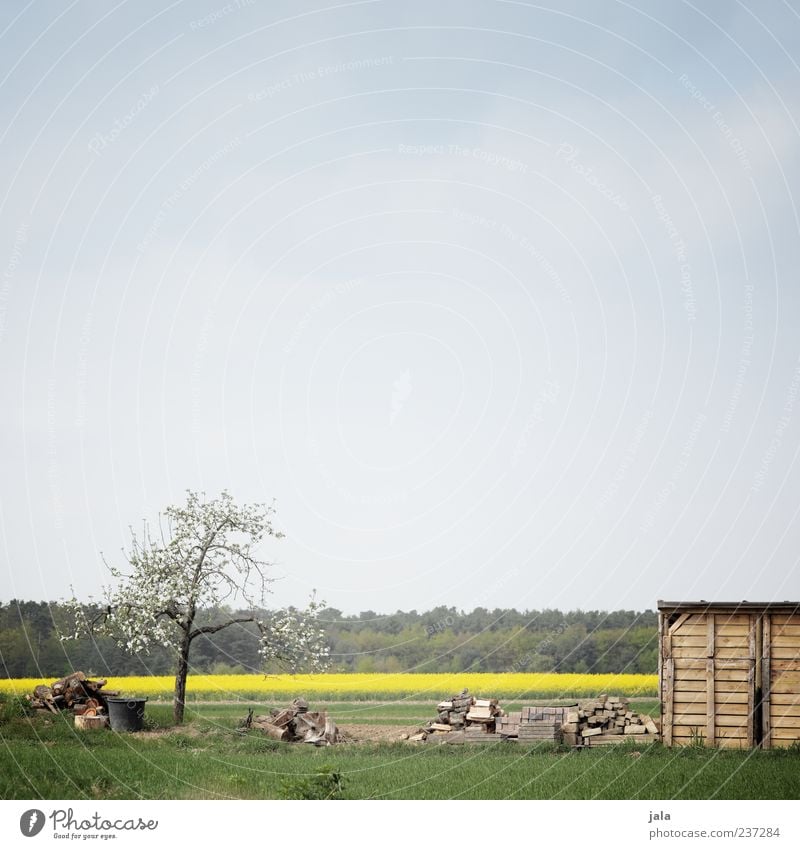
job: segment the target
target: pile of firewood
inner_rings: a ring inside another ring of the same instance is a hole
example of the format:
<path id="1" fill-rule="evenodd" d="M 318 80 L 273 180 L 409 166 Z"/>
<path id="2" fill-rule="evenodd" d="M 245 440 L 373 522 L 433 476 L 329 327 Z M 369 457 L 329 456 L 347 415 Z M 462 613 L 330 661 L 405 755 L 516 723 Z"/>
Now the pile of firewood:
<path id="1" fill-rule="evenodd" d="M 274 739 L 285 742 L 300 742 L 312 744 L 316 746 L 328 746 L 341 740 L 337 725 L 327 716 L 327 712 L 309 712 L 306 699 L 300 698 L 294 700 L 289 708 L 271 710 L 269 715 L 254 716 L 252 708 L 241 725 L 241 730 L 256 729 Z"/>
<path id="2" fill-rule="evenodd" d="M 496 719 L 504 714 L 497 699 L 474 699 L 465 688 L 461 693 L 437 704 L 438 720 L 429 722 L 425 728 L 407 738 L 411 741 L 418 742 L 425 741 L 459 743 L 474 739 L 493 739 Z"/>
<path id="3" fill-rule="evenodd" d="M 596 699 L 579 703 L 576 709 L 568 712 L 561 727 L 565 742 L 575 746 L 580 744 L 592 746 L 614 744 L 632 739 L 632 735 L 637 735 L 635 739 L 653 740 L 658 738 L 659 730 L 657 724 L 650 716 L 630 711 L 628 698 L 603 695 Z"/>
<path id="4" fill-rule="evenodd" d="M 107 682 L 105 679 L 89 680 L 83 672 L 77 671 L 48 685 L 40 684 L 26 697 L 32 709 L 44 712 L 58 713 L 64 710 L 72 711 L 76 716 L 92 717 L 107 714 L 107 698 L 117 697 L 120 693 L 103 690 Z"/>

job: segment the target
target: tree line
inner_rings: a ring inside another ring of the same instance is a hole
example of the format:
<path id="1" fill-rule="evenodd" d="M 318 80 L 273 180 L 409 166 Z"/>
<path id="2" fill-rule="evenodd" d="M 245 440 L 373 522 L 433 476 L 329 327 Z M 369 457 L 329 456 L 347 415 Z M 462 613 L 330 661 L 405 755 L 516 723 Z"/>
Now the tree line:
<path id="1" fill-rule="evenodd" d="M 411 611 L 382 615 L 370 610 L 349 616 L 333 608 L 325 608 L 317 616 L 330 652 L 332 672 L 595 672 L 655 673 L 657 668 L 657 619 L 655 611 L 580 611 L 493 609 L 477 608 L 469 612 L 450 607 L 438 607 L 426 612 Z M 74 611 L 65 604 L 14 600 L 0 606 L 0 672 L 9 677 L 58 677 L 76 668 L 100 676 L 123 675 L 174 674 L 175 654 L 165 646 L 153 645 L 148 653 L 123 649 L 110 637 L 94 635 L 63 643 L 60 637 L 74 629 Z M 196 638 L 192 651 L 191 672 L 202 673 L 264 672 L 264 662 L 259 653 L 261 636 L 255 624 L 247 622 Z M 198 611 L 198 624 L 210 626 L 236 617 L 239 611 L 221 606 Z M 86 604 L 84 612 L 88 618 L 96 615 L 99 609 Z"/>

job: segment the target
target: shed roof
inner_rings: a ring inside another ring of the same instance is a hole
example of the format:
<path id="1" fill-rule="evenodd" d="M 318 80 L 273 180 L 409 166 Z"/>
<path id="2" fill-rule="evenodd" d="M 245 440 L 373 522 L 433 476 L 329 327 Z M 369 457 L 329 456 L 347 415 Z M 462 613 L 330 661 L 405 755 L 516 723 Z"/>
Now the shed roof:
<path id="1" fill-rule="evenodd" d="M 746 600 L 722 602 L 701 600 L 697 601 L 669 601 L 659 600 L 657 604 L 658 610 L 668 610 L 672 611 L 693 609 L 712 610 L 724 609 L 784 611 L 800 612 L 800 601 L 783 601 L 755 602 Z"/>

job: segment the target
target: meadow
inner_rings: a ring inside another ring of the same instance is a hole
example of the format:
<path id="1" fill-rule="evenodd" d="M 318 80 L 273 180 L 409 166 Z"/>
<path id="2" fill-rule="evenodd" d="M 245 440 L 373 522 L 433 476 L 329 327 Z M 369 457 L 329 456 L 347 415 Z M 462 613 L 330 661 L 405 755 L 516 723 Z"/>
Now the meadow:
<path id="1" fill-rule="evenodd" d="M 337 744 L 327 749 L 273 741 L 256 732 L 241 732 L 236 728 L 244 713 L 241 705 L 217 704 L 195 705 L 185 726 L 172 728 L 169 705 L 147 705 L 147 731 L 125 735 L 108 731 L 77 734 L 68 716 L 24 718 L 5 712 L 0 721 L 0 799 L 225 799 L 337 798 L 346 799 L 601 799 L 742 798 L 796 799 L 800 793 L 800 755 L 786 750 L 743 752 L 696 749 L 667 750 L 656 743 L 573 751 L 553 744 L 523 745 L 510 743 L 458 746 L 437 746 L 399 742 Z M 348 723 L 410 725 L 431 717 L 426 706 L 407 704 L 363 704 L 348 701 L 313 705 L 328 710 L 346 730 Z M 649 700 L 638 705 L 638 710 L 657 707 Z"/>
<path id="2" fill-rule="evenodd" d="M 617 747 L 576 750 L 552 744 L 493 743 L 486 745 L 439 746 L 404 742 L 400 738 L 434 717 L 436 701 L 467 686 L 473 694 L 499 696 L 505 709 L 610 691 L 631 697 L 633 710 L 658 714 L 655 675 L 537 675 L 533 674 L 259 676 L 193 676 L 185 725 L 174 727 L 171 716 L 171 678 L 116 678 L 108 683 L 128 695 L 148 696 L 144 732 L 76 732 L 70 714 L 25 716 L 19 698 L 40 681 L 30 679 L 0 680 L 0 799 L 172 799 L 195 798 L 289 799 L 298 798 L 355 799 L 746 799 L 754 798 L 787 799 L 800 797 L 800 753 L 794 750 L 748 751 L 664 748 L 658 743 L 627 742 Z M 313 710 L 327 710 L 345 733 L 346 742 L 327 748 L 281 743 L 239 728 L 249 708 L 261 714 L 300 695 L 307 697 Z"/>

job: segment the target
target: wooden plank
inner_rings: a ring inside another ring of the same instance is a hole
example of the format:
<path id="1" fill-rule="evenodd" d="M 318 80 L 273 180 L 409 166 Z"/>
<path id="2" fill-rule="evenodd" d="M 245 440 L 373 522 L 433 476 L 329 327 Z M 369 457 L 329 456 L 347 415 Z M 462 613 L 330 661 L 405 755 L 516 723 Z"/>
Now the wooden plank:
<path id="1" fill-rule="evenodd" d="M 772 651 L 772 658 L 776 660 L 784 660 L 788 661 L 795 660 L 800 660 L 800 646 L 795 646 L 791 647 L 785 646 L 773 646 Z"/>
<path id="2" fill-rule="evenodd" d="M 664 614 L 659 611 L 657 615 L 657 621 L 659 645 L 659 659 L 657 671 L 658 677 L 658 687 L 657 691 L 659 706 L 659 712 L 663 719 L 663 664 L 661 654 L 663 644 L 664 624 Z"/>
<path id="3" fill-rule="evenodd" d="M 716 671 L 716 681 L 715 685 L 718 693 L 723 692 L 729 693 L 736 692 L 747 692 L 746 688 L 747 684 L 746 680 L 730 680 L 720 679 L 720 672 L 718 668 Z"/>
<path id="4" fill-rule="evenodd" d="M 748 645 L 732 647 L 718 645 L 716 650 L 715 659 L 720 660 L 726 659 L 733 660 L 740 660 L 745 661 L 753 657 Z"/>
<path id="5" fill-rule="evenodd" d="M 690 647 L 686 648 L 673 645 L 672 650 L 672 657 L 684 659 L 690 658 L 695 659 L 704 659 L 706 655 L 705 650 L 705 644 L 701 647 Z"/>
<path id="6" fill-rule="evenodd" d="M 674 704 L 677 708 L 677 704 L 686 705 L 692 704 L 699 706 L 705 706 L 706 702 L 706 696 L 705 691 L 696 691 L 674 690 Z"/>
<path id="7" fill-rule="evenodd" d="M 723 737 L 736 738 L 746 741 L 747 737 L 747 731 L 745 727 L 740 725 L 741 726 L 718 726 L 717 731 L 717 738 Z"/>
<path id="8" fill-rule="evenodd" d="M 771 674 L 771 683 L 770 688 L 772 692 L 794 692 L 800 690 L 800 672 L 789 672 L 777 670 L 773 668 Z"/>
<path id="9" fill-rule="evenodd" d="M 719 682 L 715 682 L 715 687 L 716 695 L 715 700 L 717 704 L 746 704 L 748 699 L 747 694 L 744 689 L 734 692 L 725 692 L 719 690 Z M 698 702 L 705 704 L 706 699 L 703 693 L 694 692 L 680 691 L 681 695 L 676 690 L 675 697 L 675 701 Z"/>
<path id="10" fill-rule="evenodd" d="M 674 623 L 670 626 L 668 632 L 670 636 L 674 636 L 677 631 L 686 623 L 689 621 L 692 614 L 686 613 L 681 613 L 678 617 Z"/>
<path id="11" fill-rule="evenodd" d="M 773 746 L 778 740 L 790 741 L 800 739 L 800 730 L 787 728 L 774 728 L 772 731 Z"/>
<path id="12" fill-rule="evenodd" d="M 794 625 L 800 625 L 800 615 L 796 614 L 788 615 L 775 613 L 771 615 L 772 626 Z"/>
<path id="13" fill-rule="evenodd" d="M 800 692 L 795 692 L 791 693 L 771 693 L 771 704 L 774 706 L 778 705 L 781 706 L 800 705 Z"/>
<path id="14" fill-rule="evenodd" d="M 674 696 L 675 711 L 677 712 L 679 704 L 684 712 L 688 706 L 696 706 L 699 712 L 705 709 L 707 702 L 706 694 L 699 692 L 675 691 Z M 748 700 L 748 695 L 746 692 L 736 693 L 724 693 L 716 692 L 715 701 L 717 707 L 735 706 L 742 707 L 746 711 Z"/>
<path id="15" fill-rule="evenodd" d="M 706 651 L 706 658 L 714 658 L 716 653 L 715 636 L 715 632 L 716 618 L 714 613 L 709 613 L 707 618 Z M 708 665 L 706 668 L 708 674 Z"/>
<path id="16" fill-rule="evenodd" d="M 720 625 L 742 625 L 749 626 L 750 622 L 750 618 L 749 614 L 728 614 L 717 612 L 715 612 L 716 621 Z"/>
<path id="17" fill-rule="evenodd" d="M 738 715 L 744 717 L 749 716 L 749 706 L 746 704 L 728 704 L 717 701 L 715 704 L 715 709 L 717 714 L 721 714 Z"/>
<path id="18" fill-rule="evenodd" d="M 755 614 L 751 614 L 750 619 L 749 652 L 752 659 L 752 665 L 748 673 L 748 713 L 747 730 L 748 734 L 747 738 L 748 746 L 752 748 L 755 744 L 755 729 L 754 725 L 755 707 L 755 698 L 756 684 L 755 675 L 757 651 L 757 637 L 758 623 L 760 618 Z"/>
<path id="19" fill-rule="evenodd" d="M 780 646 L 800 648 L 800 634 L 796 635 L 787 635 L 778 633 L 772 636 L 772 646 Z"/>
<path id="20" fill-rule="evenodd" d="M 675 647 L 680 647 L 684 648 L 689 647 L 704 647 L 706 644 L 706 637 L 698 635 L 686 635 L 681 634 L 672 636 L 673 652 Z"/>
<path id="21" fill-rule="evenodd" d="M 777 716 L 773 713 L 771 720 L 771 726 L 773 731 L 781 728 L 785 729 L 792 728 L 796 730 L 800 735 L 800 716 Z"/>
<path id="22" fill-rule="evenodd" d="M 800 624 L 796 624 L 794 625 L 785 625 L 777 626 L 773 625 L 773 636 L 800 637 Z"/>
<path id="23" fill-rule="evenodd" d="M 707 626 L 703 623 L 701 624 L 685 624 L 681 627 L 680 636 L 705 636 L 707 632 Z"/>
<path id="24" fill-rule="evenodd" d="M 788 659 L 777 659 L 771 658 L 771 666 L 772 670 L 776 670 L 784 672 L 800 672 L 800 661 Z"/>
<path id="25" fill-rule="evenodd" d="M 707 623 L 707 653 L 706 676 L 706 746 L 711 747 L 715 745 L 715 666 L 714 657 L 716 652 L 715 631 L 715 615 L 710 612 Z"/>
<path id="26" fill-rule="evenodd" d="M 716 633 L 717 637 L 747 637 L 749 630 L 749 626 L 746 624 L 719 624 L 718 621 L 716 628 Z"/>
<path id="27" fill-rule="evenodd" d="M 768 614 L 763 617 L 762 634 L 761 695 L 761 746 L 766 749 L 771 748 L 771 701 L 772 697 L 771 690 L 771 650 L 772 628 L 772 616 Z"/>
<path id="28" fill-rule="evenodd" d="M 706 712 L 688 713 L 679 713 L 676 711 L 673 716 L 673 724 L 676 729 L 681 726 L 688 727 L 699 727 L 702 731 L 706 726 Z"/>
<path id="29" fill-rule="evenodd" d="M 673 706 L 674 684 L 674 660 L 669 656 L 664 662 L 664 700 L 662 704 L 663 727 L 662 732 L 665 746 L 672 746 L 673 726 Z"/>
<path id="30" fill-rule="evenodd" d="M 730 738 L 717 738 L 716 743 L 717 748 L 741 749 L 746 748 L 746 742 L 744 739 Z"/>
<path id="31" fill-rule="evenodd" d="M 749 714 L 745 715 L 735 715 L 722 713 L 716 716 L 716 724 L 721 727 L 732 726 L 744 728 L 748 727 L 748 728 L 752 727 L 752 724 L 749 720 Z"/>
<path id="32" fill-rule="evenodd" d="M 732 656 L 744 658 L 748 657 L 749 646 L 748 645 L 748 635 L 722 637 L 715 635 L 714 645 L 718 648 L 738 649 L 738 652 Z M 688 636 L 678 635 L 674 635 L 672 639 L 673 653 L 676 648 L 695 648 L 708 647 L 709 643 L 707 636 L 694 635 Z M 800 639 L 798 639 L 796 645 L 800 646 Z"/>
<path id="33" fill-rule="evenodd" d="M 700 660 L 690 667 L 685 667 L 681 665 L 686 660 L 681 660 L 676 664 L 675 673 L 675 679 L 676 683 L 683 680 L 690 681 L 694 680 L 701 681 L 705 681 L 705 662 Z"/>

